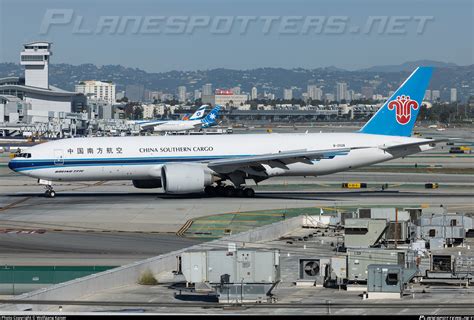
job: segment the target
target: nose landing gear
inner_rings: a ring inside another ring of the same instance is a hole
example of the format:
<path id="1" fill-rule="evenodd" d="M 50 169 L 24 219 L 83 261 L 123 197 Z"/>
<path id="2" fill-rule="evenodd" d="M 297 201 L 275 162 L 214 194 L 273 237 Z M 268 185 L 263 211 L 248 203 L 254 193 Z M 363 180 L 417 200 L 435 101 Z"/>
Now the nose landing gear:
<path id="1" fill-rule="evenodd" d="M 44 194 L 46 198 L 53 198 L 56 196 L 56 192 L 53 190 L 52 181 L 40 179 L 38 179 L 38 183 L 41 185 L 45 185 L 44 186 L 46 190 Z"/>
<path id="2" fill-rule="evenodd" d="M 45 196 L 49 198 L 54 198 L 56 196 L 56 192 L 54 191 L 52 186 L 50 185 L 46 185 L 48 186 L 44 186 L 46 187 Z"/>

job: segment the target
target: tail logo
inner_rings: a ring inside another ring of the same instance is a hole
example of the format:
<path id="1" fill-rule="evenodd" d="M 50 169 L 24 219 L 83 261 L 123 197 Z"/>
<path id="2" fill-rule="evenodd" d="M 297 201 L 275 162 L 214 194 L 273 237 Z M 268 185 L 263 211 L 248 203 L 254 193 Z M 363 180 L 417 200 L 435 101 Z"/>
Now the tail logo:
<path id="1" fill-rule="evenodd" d="M 391 110 L 395 109 L 396 117 L 397 122 L 402 125 L 405 125 L 410 122 L 411 116 L 411 110 L 417 110 L 419 106 L 415 100 L 411 100 L 409 96 L 398 96 L 396 100 L 390 101 L 388 105 L 388 109 Z"/>

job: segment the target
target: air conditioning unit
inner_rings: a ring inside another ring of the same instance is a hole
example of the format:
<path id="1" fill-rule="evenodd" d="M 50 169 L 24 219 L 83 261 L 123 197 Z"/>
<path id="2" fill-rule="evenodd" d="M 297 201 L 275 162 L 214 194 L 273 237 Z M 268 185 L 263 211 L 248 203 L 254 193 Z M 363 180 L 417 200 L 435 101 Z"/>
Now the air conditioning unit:
<path id="1" fill-rule="evenodd" d="M 300 259 L 299 263 L 300 267 L 300 274 L 299 279 L 302 280 L 316 280 L 321 274 L 321 263 L 320 259 Z"/>

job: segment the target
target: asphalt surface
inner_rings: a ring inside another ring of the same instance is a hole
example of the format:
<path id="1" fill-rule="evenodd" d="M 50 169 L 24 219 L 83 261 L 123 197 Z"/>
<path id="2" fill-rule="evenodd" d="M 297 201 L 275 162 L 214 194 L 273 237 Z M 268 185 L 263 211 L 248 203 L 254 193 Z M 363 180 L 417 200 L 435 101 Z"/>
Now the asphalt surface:
<path id="1" fill-rule="evenodd" d="M 108 264 L 112 262 L 123 263 L 187 246 L 194 242 L 173 235 L 188 221 L 193 218 L 223 213 L 304 207 L 375 206 L 447 206 L 450 211 L 474 212 L 474 174 L 448 174 L 385 172 L 346 172 L 320 177 L 285 177 L 273 178 L 261 183 L 255 198 L 207 198 L 200 195 L 175 196 L 165 195 L 159 190 L 136 190 L 129 181 L 59 183 L 54 185 L 58 195 L 54 200 L 43 197 L 43 188 L 33 179 L 13 173 L 5 165 L 8 159 L 4 154 L 0 159 L 0 208 L 0 258 L 23 263 L 44 263 L 48 261 L 65 263 L 79 263 L 89 256 L 95 263 Z M 428 166 L 450 168 L 474 168 L 474 158 L 469 155 L 454 158 L 443 147 L 426 153 L 382 164 L 389 166 Z M 436 138 L 448 136 L 461 138 L 463 142 L 472 143 L 472 129 L 451 129 L 442 132 L 425 128 L 422 134 Z M 341 182 L 368 182 L 369 188 L 365 190 L 341 190 Z M 306 128 L 311 132 L 354 131 L 353 127 L 322 127 Z M 427 181 L 440 183 L 440 189 L 430 190 L 422 188 Z M 274 132 L 301 132 L 304 128 L 289 128 L 274 129 Z M 382 193 L 380 186 L 388 182 L 391 186 Z M 248 132 L 258 132 L 266 129 L 255 129 Z"/>

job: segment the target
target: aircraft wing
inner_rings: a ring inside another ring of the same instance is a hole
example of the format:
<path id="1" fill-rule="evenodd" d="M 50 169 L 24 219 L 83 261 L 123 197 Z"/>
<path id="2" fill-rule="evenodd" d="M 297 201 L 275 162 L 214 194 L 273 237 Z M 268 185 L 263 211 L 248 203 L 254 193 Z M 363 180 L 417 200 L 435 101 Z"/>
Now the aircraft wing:
<path id="1" fill-rule="evenodd" d="M 161 125 L 165 124 L 167 122 L 165 121 L 162 121 L 158 122 L 150 122 L 139 124 L 140 128 L 144 129 L 151 128 Z"/>
<path id="2" fill-rule="evenodd" d="M 382 146 L 381 149 L 386 151 L 388 152 L 392 151 L 403 150 L 408 148 L 417 147 L 425 145 L 434 145 L 438 143 L 451 141 L 454 140 L 459 140 L 455 138 L 444 138 L 442 139 L 430 139 L 423 141 L 410 143 L 393 145 L 394 146 Z"/>
<path id="3" fill-rule="evenodd" d="M 352 148 L 338 148 L 340 149 L 318 150 L 298 150 L 267 154 L 234 158 L 213 160 L 208 163 L 209 168 L 219 173 L 229 173 L 240 169 L 251 168 L 258 170 L 262 165 L 266 164 L 273 168 L 277 168 L 288 169 L 287 164 L 300 163 L 313 164 L 312 160 L 326 159 L 330 159 L 338 155 L 346 155 Z"/>

